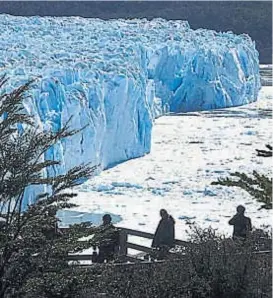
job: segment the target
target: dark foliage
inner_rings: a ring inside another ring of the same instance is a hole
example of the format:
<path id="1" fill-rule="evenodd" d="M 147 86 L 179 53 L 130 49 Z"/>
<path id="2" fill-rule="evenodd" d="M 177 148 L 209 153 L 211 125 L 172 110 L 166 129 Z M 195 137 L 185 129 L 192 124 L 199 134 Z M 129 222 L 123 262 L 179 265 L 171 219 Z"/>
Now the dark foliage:
<path id="1" fill-rule="evenodd" d="M 55 133 L 43 131 L 34 125 L 35 121 L 32 117 L 25 114 L 22 103 L 32 83 L 31 81 L 9 93 L 3 92 L 7 80 L 4 76 L 0 81 L 0 88 L 2 92 L 0 98 L 0 214 L 1 218 L 0 237 L 0 297 L 57 297 L 75 297 L 75 293 L 81 288 L 87 277 L 76 273 L 77 267 L 68 265 L 67 258 L 68 253 L 76 253 L 90 246 L 90 241 L 78 241 L 81 237 L 89 235 L 93 230 L 90 223 L 84 223 L 77 225 L 73 225 L 67 233 L 61 233 L 57 227 L 56 212 L 60 209 L 75 206 L 68 201 L 77 195 L 73 192 L 73 187 L 81 183 L 82 178 L 87 178 L 91 176 L 95 168 L 86 166 L 79 166 L 71 169 L 65 174 L 48 177 L 44 174 L 48 167 L 57 167 L 59 162 L 55 160 L 46 160 L 43 155 L 49 148 L 64 138 L 74 135 L 78 131 L 70 130 L 68 124 L 59 131 Z M 32 185 L 47 185 L 48 192 L 38 194 L 35 202 L 27 206 L 23 204 L 26 198 L 26 188 Z"/>
<path id="2" fill-rule="evenodd" d="M 194 226 L 191 236 L 192 245 L 182 252 L 177 247 L 177 254 L 172 258 L 160 263 L 151 262 L 135 264 L 126 264 L 108 265 L 104 267 L 95 268 L 91 269 L 99 272 L 99 278 L 94 279 L 92 287 L 83 291 L 82 297 L 133 298 L 137 298 L 141 297 L 146 298 L 154 297 L 161 298 L 229 298 L 233 297 L 240 298 L 254 298 L 271 297 L 272 274 L 271 261 L 271 236 L 264 232 L 259 230 L 254 232 L 251 237 L 244 242 L 235 242 L 224 237 L 217 236 L 214 230 L 210 229 L 202 230 Z M 256 253 L 260 250 L 267 251 L 263 253 Z"/>
<path id="3" fill-rule="evenodd" d="M 262 204 L 260 208 L 268 209 L 272 209 L 272 178 L 269 177 L 263 174 L 259 174 L 257 171 L 253 171 L 252 177 L 244 173 L 237 172 L 229 174 L 236 179 L 228 178 L 219 178 L 217 182 L 212 182 L 212 185 L 221 185 L 231 187 L 235 186 L 241 188 L 246 191 L 254 198 L 260 203 Z M 272 157 L 272 148 L 269 144 L 265 146 L 269 149 L 267 150 L 256 150 L 258 155 L 264 157 Z"/>

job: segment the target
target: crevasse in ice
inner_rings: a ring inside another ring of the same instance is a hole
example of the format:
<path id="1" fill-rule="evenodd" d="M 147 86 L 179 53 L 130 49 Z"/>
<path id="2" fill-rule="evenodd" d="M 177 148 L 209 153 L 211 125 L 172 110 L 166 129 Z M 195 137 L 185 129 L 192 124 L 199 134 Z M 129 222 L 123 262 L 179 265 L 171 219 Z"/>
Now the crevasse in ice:
<path id="1" fill-rule="evenodd" d="M 126 160 L 144 155 L 150 151 L 151 141 L 151 132 L 154 119 L 169 112 L 183 112 L 205 110 L 242 105 L 256 100 L 260 86 L 258 53 L 255 48 L 255 43 L 246 35 L 236 35 L 231 32 L 223 33 L 202 29 L 192 30 L 186 21 L 168 21 L 161 19 L 108 20 L 88 19 L 77 17 L 17 17 L 6 15 L 0 15 L 0 74 L 6 73 L 10 78 L 9 90 L 33 78 L 37 79 L 30 92 L 32 97 L 24 102 L 26 112 L 34 115 L 41 128 L 57 131 L 72 116 L 70 127 L 76 129 L 88 125 L 85 129 L 76 135 L 58 144 L 48 152 L 46 157 L 62 160 L 62 166 L 53 170 L 60 173 L 76 165 L 83 163 L 100 164 L 101 170 Z"/>

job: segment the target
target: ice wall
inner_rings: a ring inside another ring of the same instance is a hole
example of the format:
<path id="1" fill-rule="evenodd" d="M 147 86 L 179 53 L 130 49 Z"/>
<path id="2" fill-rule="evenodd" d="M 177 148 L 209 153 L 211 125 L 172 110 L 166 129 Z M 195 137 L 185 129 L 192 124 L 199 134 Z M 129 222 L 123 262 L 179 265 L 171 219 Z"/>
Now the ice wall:
<path id="1" fill-rule="evenodd" d="M 82 132 L 56 146 L 46 154 L 48 158 L 56 158 L 63 161 L 63 166 L 54 170 L 60 172 L 82 163 L 100 164 L 103 170 L 122 161 L 141 156 L 150 151 L 151 133 L 154 118 L 169 112 L 182 112 L 222 108 L 245 104 L 256 100 L 260 85 L 258 53 L 255 49 L 255 45 L 247 35 L 235 35 L 231 32 L 223 33 L 201 29 L 192 31 L 186 21 L 168 21 L 161 19 L 150 21 L 144 19 L 103 21 L 98 19 L 87 19 L 76 17 L 57 18 L 49 17 L 16 17 L 0 14 L 0 73 L 6 73 L 11 77 L 9 89 L 19 85 L 32 78 L 36 78 L 36 82 L 31 91 L 32 98 L 25 101 L 26 112 L 34 115 L 42 128 L 57 130 L 72 116 L 71 128 L 79 128 L 89 124 Z"/>

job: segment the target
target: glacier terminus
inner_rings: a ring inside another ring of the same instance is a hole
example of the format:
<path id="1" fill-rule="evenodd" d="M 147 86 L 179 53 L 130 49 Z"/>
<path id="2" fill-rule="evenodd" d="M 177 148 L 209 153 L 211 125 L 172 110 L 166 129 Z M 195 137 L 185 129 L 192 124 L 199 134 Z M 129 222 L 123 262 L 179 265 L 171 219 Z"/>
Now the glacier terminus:
<path id="1" fill-rule="evenodd" d="M 152 127 L 155 118 L 171 113 L 187 112 L 225 108 L 247 104 L 256 100 L 261 86 L 259 72 L 259 56 L 254 43 L 248 35 L 236 35 L 231 32 L 218 32 L 204 29 L 192 30 L 187 21 L 167 21 L 163 19 L 135 19 L 129 20 L 119 19 L 107 21 L 77 17 L 18 17 L 2 14 L 0 18 L 0 75 L 6 74 L 10 78 L 8 87 L 10 91 L 31 79 L 35 79 L 30 95 L 24 102 L 25 111 L 35 117 L 37 125 L 42 129 L 57 131 L 72 117 L 70 126 L 73 130 L 87 127 L 74 136 L 63 141 L 48 151 L 46 158 L 60 160 L 62 165 L 50 170 L 62 173 L 74 166 L 87 163 L 99 166 L 100 171 L 123 161 L 142 156 L 150 152 Z M 34 197 L 29 196 L 27 200 L 32 201 Z"/>

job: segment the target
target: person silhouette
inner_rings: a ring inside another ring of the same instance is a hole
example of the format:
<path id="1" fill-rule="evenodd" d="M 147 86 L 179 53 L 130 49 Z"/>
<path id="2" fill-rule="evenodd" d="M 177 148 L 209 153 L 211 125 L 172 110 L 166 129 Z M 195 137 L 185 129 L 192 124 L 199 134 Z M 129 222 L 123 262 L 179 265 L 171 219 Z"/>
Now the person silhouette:
<path id="1" fill-rule="evenodd" d="M 173 247 L 174 247 L 175 234 L 175 230 L 174 225 L 175 225 L 175 221 L 172 216 L 168 214 L 168 213 L 165 209 L 161 209 L 160 212 L 161 220 L 160 220 L 153 239 L 152 243 L 152 247 L 157 248 L 167 247 L 169 249 Z"/>
<path id="2" fill-rule="evenodd" d="M 101 239 L 98 248 L 99 248 L 99 252 L 98 257 L 97 259 L 99 263 L 103 263 L 104 261 L 108 262 L 113 260 L 119 243 L 119 236 L 118 231 L 114 226 L 112 223 L 112 219 L 110 215 L 111 214 L 105 214 L 102 219 L 103 219 L 103 223 L 102 224 L 99 228 L 99 232 Z"/>
<path id="3" fill-rule="evenodd" d="M 251 219 L 247 217 L 244 215 L 245 211 L 245 207 L 241 205 L 240 204 L 237 208 L 237 213 L 229 220 L 229 224 L 232 225 L 233 225 L 233 239 L 244 238 L 244 240 L 252 229 Z"/>

